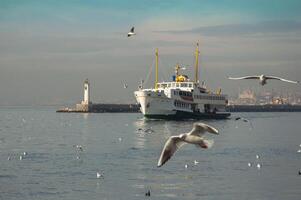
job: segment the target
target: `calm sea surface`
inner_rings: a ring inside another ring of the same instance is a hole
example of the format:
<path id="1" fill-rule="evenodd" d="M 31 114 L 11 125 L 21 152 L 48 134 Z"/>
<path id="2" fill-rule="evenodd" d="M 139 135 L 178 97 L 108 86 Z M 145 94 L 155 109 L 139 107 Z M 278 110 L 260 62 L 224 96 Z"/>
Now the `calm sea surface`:
<path id="1" fill-rule="evenodd" d="M 301 153 L 297 152 L 301 143 L 301 113 L 233 113 L 233 116 L 242 116 L 247 118 L 252 122 L 253 128 L 247 123 L 233 120 L 209 121 L 204 122 L 219 128 L 220 135 L 207 135 L 208 138 L 214 139 L 215 143 L 210 150 L 198 149 L 192 145 L 187 145 L 178 151 L 174 157 L 161 168 L 156 167 L 157 161 L 165 141 L 169 136 L 190 131 L 194 121 L 153 121 L 143 119 L 141 114 L 130 114 L 126 113 L 110 114 L 55 113 L 55 108 L 40 108 L 0 107 L 0 199 L 81 199 L 211 199 L 290 199 L 301 200 L 301 175 L 297 175 L 301 167 Z M 147 133 L 136 130 L 151 128 L 155 132 Z M 103 173 L 103 178 L 96 179 L 96 171 Z M 144 196 L 148 190 L 152 191 L 150 197 Z M 77 150 L 76 145 L 82 145 L 83 151 Z M 261 163 L 261 168 L 257 169 L 256 164 Z M 28 154 L 20 159 L 24 151 Z M 256 159 L 256 153 L 261 157 Z M 194 160 L 199 162 L 196 166 Z M 253 166 L 248 166 L 249 161 Z"/>

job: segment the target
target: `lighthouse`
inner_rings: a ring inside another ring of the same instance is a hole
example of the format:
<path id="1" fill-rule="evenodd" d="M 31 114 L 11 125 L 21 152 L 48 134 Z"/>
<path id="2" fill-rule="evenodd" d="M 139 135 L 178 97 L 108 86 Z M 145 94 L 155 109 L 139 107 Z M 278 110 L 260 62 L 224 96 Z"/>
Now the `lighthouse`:
<path id="1" fill-rule="evenodd" d="M 89 81 L 87 78 L 84 82 L 84 97 L 82 103 L 82 104 L 86 105 L 91 104 L 90 99 L 90 90 L 89 86 L 90 87 Z"/>
<path id="2" fill-rule="evenodd" d="M 74 111 L 79 112 L 90 112 L 92 109 L 93 104 L 92 103 L 90 99 L 90 84 L 88 79 L 87 78 L 84 82 L 83 87 L 84 85 L 84 93 L 83 100 L 80 102 L 82 103 L 76 104 L 76 110 Z"/>

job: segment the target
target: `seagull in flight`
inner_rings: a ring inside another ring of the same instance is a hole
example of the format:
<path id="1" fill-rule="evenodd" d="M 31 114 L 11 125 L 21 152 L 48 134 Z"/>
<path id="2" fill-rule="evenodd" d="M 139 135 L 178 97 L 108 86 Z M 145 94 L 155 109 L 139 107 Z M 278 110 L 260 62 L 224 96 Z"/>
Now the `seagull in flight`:
<path id="1" fill-rule="evenodd" d="M 204 148 L 206 149 L 211 147 L 213 145 L 213 141 L 211 140 L 207 140 L 203 138 L 203 135 L 207 132 L 218 135 L 218 130 L 213 127 L 203 123 L 194 123 L 193 128 L 190 132 L 181 134 L 176 136 L 171 136 L 166 142 L 159 158 L 157 166 L 160 167 L 166 163 L 180 147 L 187 143 L 196 145 L 197 147 Z"/>
<path id="2" fill-rule="evenodd" d="M 135 33 L 134 32 L 134 27 L 132 27 L 130 31 L 130 33 L 129 31 L 127 36 L 129 37 L 137 34 Z"/>
<path id="3" fill-rule="evenodd" d="M 266 84 L 268 79 L 280 80 L 281 81 L 292 83 L 296 84 L 300 82 L 299 81 L 295 81 L 289 80 L 282 78 L 274 76 L 268 76 L 261 74 L 263 75 L 248 76 L 233 78 L 234 77 L 229 77 L 227 78 L 231 80 L 235 80 L 252 79 L 259 79 L 260 82 L 259 82 L 262 86 Z"/>

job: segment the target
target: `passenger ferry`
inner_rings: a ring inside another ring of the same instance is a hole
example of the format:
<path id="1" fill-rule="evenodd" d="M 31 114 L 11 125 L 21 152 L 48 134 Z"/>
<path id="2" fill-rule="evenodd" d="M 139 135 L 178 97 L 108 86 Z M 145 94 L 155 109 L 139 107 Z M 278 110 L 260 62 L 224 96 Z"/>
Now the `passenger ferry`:
<path id="1" fill-rule="evenodd" d="M 195 76 L 194 81 L 191 81 L 188 76 L 180 72 L 181 68 L 178 64 L 175 68 L 175 74 L 172 78 L 172 82 L 158 82 L 158 49 L 156 49 L 156 72 L 154 88 L 148 89 L 144 89 L 142 83 L 139 87 L 139 90 L 134 92 L 136 100 L 140 106 L 140 109 L 144 116 L 148 118 L 161 119 L 224 119 L 230 116 L 230 112 L 226 112 L 226 106 L 228 102 L 227 95 L 221 94 L 221 88 L 216 93 L 212 93 L 203 86 L 199 84 L 198 71 L 198 65 L 199 47 L 197 43 L 195 55 Z"/>

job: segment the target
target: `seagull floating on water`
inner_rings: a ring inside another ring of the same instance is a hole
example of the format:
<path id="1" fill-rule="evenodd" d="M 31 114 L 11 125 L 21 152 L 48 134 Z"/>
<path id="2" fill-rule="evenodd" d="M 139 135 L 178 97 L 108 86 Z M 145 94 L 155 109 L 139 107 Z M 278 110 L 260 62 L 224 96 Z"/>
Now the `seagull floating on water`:
<path id="1" fill-rule="evenodd" d="M 82 145 L 72 145 L 75 147 L 80 151 L 83 151 L 83 149 Z"/>
<path id="2" fill-rule="evenodd" d="M 128 87 L 127 83 L 124 83 L 123 85 L 124 89 L 128 88 Z"/>
<path id="3" fill-rule="evenodd" d="M 134 27 L 132 27 L 130 31 L 130 33 L 129 31 L 127 36 L 129 37 L 135 35 L 137 33 L 134 33 Z"/>
<path id="4" fill-rule="evenodd" d="M 259 169 L 261 168 L 261 165 L 258 163 L 256 167 Z"/>
<path id="5" fill-rule="evenodd" d="M 96 175 L 97 178 L 100 179 L 98 178 L 103 178 L 103 174 L 99 172 L 97 172 Z"/>
<path id="6" fill-rule="evenodd" d="M 244 122 L 246 122 L 250 124 L 251 128 L 253 128 L 252 122 L 249 120 L 245 118 L 240 117 L 236 117 L 235 119 L 236 121 L 241 120 Z"/>
<path id="7" fill-rule="evenodd" d="M 249 162 L 248 165 L 250 167 L 253 165 Z"/>
<path id="8" fill-rule="evenodd" d="M 197 165 L 199 162 L 195 160 L 194 161 L 194 165 Z"/>
<path id="9" fill-rule="evenodd" d="M 262 75 L 247 76 L 234 78 L 232 77 L 228 77 L 228 79 L 235 80 L 252 79 L 257 79 L 261 82 L 259 82 L 262 86 L 266 84 L 268 79 L 280 80 L 281 81 L 292 83 L 296 84 L 300 82 L 298 81 L 294 81 L 278 77 L 274 76 L 267 76 L 262 74 Z"/>
<path id="10" fill-rule="evenodd" d="M 218 134 L 218 130 L 213 127 L 203 123 L 194 123 L 193 128 L 189 133 L 184 133 L 177 136 L 172 136 L 167 140 L 161 153 L 160 157 L 158 161 L 158 165 L 156 166 L 160 167 L 165 164 L 180 147 L 187 143 L 191 144 L 195 144 L 197 147 L 204 148 L 206 149 L 211 147 L 213 145 L 213 141 L 209 140 L 205 140 L 202 136 L 207 132 L 215 134 Z"/>

